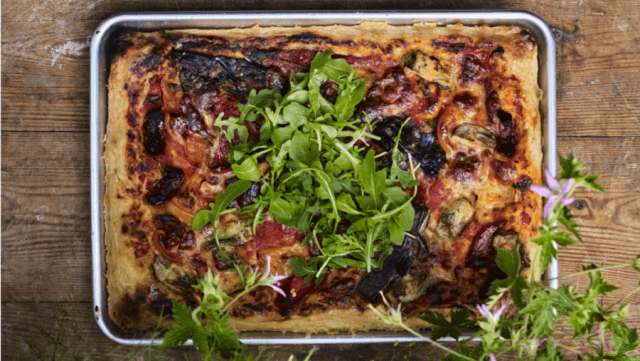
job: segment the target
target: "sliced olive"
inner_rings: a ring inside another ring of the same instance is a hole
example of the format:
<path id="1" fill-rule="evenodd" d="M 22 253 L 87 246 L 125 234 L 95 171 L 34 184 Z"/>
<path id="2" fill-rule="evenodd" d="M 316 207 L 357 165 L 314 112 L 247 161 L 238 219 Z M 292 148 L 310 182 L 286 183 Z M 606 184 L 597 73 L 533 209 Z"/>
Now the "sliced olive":
<path id="1" fill-rule="evenodd" d="M 465 123 L 458 126 L 454 132 L 453 136 L 481 145 L 488 148 L 494 148 L 496 144 L 495 138 L 491 130 L 474 124 Z"/>
<path id="2" fill-rule="evenodd" d="M 169 289 L 187 296 L 192 294 L 194 289 L 193 285 L 197 284 L 197 276 L 195 271 L 191 270 L 187 270 L 159 255 L 154 260 L 152 267 L 157 279 Z"/>
<path id="3" fill-rule="evenodd" d="M 464 197 L 460 197 L 450 200 L 444 207 L 437 230 L 438 235 L 447 238 L 454 238 L 460 235 L 474 214 L 474 208 L 470 201 Z"/>

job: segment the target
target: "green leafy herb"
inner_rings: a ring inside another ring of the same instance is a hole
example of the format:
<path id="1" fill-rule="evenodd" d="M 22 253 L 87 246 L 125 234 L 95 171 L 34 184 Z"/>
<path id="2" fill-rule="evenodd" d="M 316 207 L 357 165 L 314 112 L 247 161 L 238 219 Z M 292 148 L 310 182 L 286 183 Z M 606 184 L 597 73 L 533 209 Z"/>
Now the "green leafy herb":
<path id="1" fill-rule="evenodd" d="M 241 179 L 248 181 L 264 180 L 264 184 L 255 204 L 241 209 L 241 213 L 257 213 L 268 212 L 278 223 L 297 228 L 298 232 L 312 232 L 321 255 L 308 262 L 300 258 L 291 259 L 294 274 L 320 282 L 329 267 L 365 267 L 369 270 L 381 263 L 384 257 L 390 253 L 389 243 L 401 244 L 406 231 L 411 230 L 414 214 L 411 199 L 406 190 L 417 185 L 414 175 L 415 169 L 402 169 L 402 155 L 396 145 L 392 153 L 391 169 L 380 169 L 374 151 L 357 146 L 360 141 L 378 138 L 370 132 L 372 127 L 365 114 L 365 121 L 351 121 L 355 107 L 363 97 L 366 88 L 364 79 L 359 79 L 354 69 L 343 59 L 333 59 L 330 53 L 318 53 L 312 62 L 309 73 L 294 74 L 290 80 L 290 90 L 283 96 L 273 90 L 251 91 L 246 104 L 240 107 L 242 115 L 215 122 L 230 140 L 237 133 L 245 143 L 233 146 L 227 155 L 234 173 Z M 215 222 L 229 203 L 220 203 L 225 207 L 218 207 L 216 198 L 216 208 L 196 216 L 193 228 L 199 228 L 208 222 Z M 326 100 L 319 91 L 323 82 L 332 82 L 338 87 L 335 105 Z M 247 142 L 246 121 L 260 121 L 260 140 Z M 269 173 L 263 176 L 257 165 L 258 155 L 264 156 L 269 165 Z M 341 223 L 351 225 L 339 234 L 337 225 Z M 259 220 L 258 216 L 253 216 L 254 228 Z M 382 255 L 376 259 L 372 258 L 374 254 Z"/>
<path id="2" fill-rule="evenodd" d="M 450 321 L 441 313 L 437 312 L 434 314 L 427 314 L 420 317 L 423 320 L 435 326 L 430 335 L 433 340 L 437 340 L 449 336 L 457 340 L 462 334 L 462 330 L 475 326 L 475 321 L 470 318 L 470 314 L 468 309 L 464 308 L 462 309 L 452 311 L 450 315 Z"/>

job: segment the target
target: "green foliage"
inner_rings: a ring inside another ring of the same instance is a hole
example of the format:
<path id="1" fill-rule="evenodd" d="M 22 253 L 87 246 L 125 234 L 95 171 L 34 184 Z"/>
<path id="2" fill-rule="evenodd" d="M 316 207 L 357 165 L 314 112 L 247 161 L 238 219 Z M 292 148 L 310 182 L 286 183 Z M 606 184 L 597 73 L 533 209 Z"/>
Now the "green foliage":
<path id="1" fill-rule="evenodd" d="M 426 340 L 450 352 L 443 360 L 486 360 L 506 354 L 518 360 L 565 360 L 564 352 L 585 360 L 640 360 L 628 354 L 639 346 L 637 330 L 628 328 L 624 321 L 629 315 L 629 304 L 619 306 L 630 296 L 640 290 L 640 286 L 609 307 L 604 307 L 601 299 L 619 288 L 603 281 L 601 270 L 605 267 L 589 266 L 571 276 L 582 274 L 589 277 L 589 285 L 582 293 L 570 285 L 564 285 L 556 289 L 551 289 L 543 283 L 532 281 L 528 282 L 520 273 L 521 260 L 518 252 L 498 249 L 496 264 L 507 274 L 507 278 L 494 281 L 491 286 L 491 295 L 488 300 L 489 309 L 478 307 L 482 317 L 477 320 L 481 330 L 471 337 L 482 340 L 471 349 L 468 340 L 459 340 L 455 349 L 449 349 L 431 340 Z M 566 247 L 582 240 L 568 208 L 559 202 L 540 228 L 540 235 L 531 241 L 539 245 L 532 264 L 534 274 L 547 267 L 558 254 L 555 246 Z M 440 314 L 422 316 L 423 320 L 430 322 L 437 327 L 432 334 L 433 340 L 449 335 L 457 339 L 471 323 L 466 313 L 452 313 L 449 319 Z M 585 171 L 584 164 L 572 155 L 567 159 L 559 157 L 562 168 L 561 179 L 574 178 L 576 185 L 602 190 L 594 181 L 599 178 Z M 593 346 L 594 354 L 589 348 L 578 351 L 569 346 L 559 344 L 552 339 L 555 334 L 563 331 L 558 327 L 559 317 L 573 329 L 572 337 L 582 339 Z M 390 309 L 388 314 L 379 314 L 380 318 L 386 322 L 406 329 L 418 335 L 403 324 L 399 310 Z M 631 265 L 640 275 L 640 256 L 627 263 L 606 267 L 613 268 Z M 499 305 L 506 300 L 503 296 L 508 292 L 511 297 L 506 299 L 511 311 L 503 314 Z M 555 223 L 562 225 L 569 233 L 560 230 Z M 608 343 L 605 333 L 609 335 L 612 342 Z"/>
<path id="2" fill-rule="evenodd" d="M 252 91 L 245 105 L 240 107 L 241 115 L 215 123 L 230 140 L 237 133 L 245 143 L 233 146 L 227 156 L 236 175 L 243 180 L 252 181 L 263 180 L 264 184 L 254 204 L 241 209 L 240 213 L 253 213 L 252 221 L 254 226 L 259 223 L 262 213 L 268 211 L 278 223 L 297 228 L 298 232 L 313 231 L 315 243 L 322 254 L 303 266 L 301 257 L 290 261 L 296 275 L 304 276 L 307 282 L 314 278 L 319 283 L 329 267 L 362 267 L 368 270 L 379 265 L 388 254 L 390 243 L 402 244 L 404 233 L 412 228 L 414 213 L 411 203 L 412 197 L 405 190 L 417 185 L 413 175 L 414 169 L 402 169 L 402 155 L 396 145 L 392 152 L 392 166 L 380 170 L 374 151 L 359 146 L 364 139 L 378 139 L 369 131 L 372 127 L 365 115 L 365 121 L 350 121 L 356 106 L 364 96 L 365 82 L 344 59 L 331 59 L 332 53 L 318 53 L 312 62 L 309 73 L 294 74 L 291 78 L 291 89 L 283 96 L 273 90 Z M 198 229 L 210 221 L 217 226 L 217 219 L 227 207 L 233 194 L 228 188 L 229 200 L 218 207 L 218 197 L 211 211 L 200 211 L 194 220 L 193 228 Z M 320 86 L 326 79 L 337 84 L 337 98 L 334 105 L 320 94 Z M 245 121 L 254 121 L 262 118 L 259 141 L 248 141 Z M 257 155 L 265 156 L 270 168 L 269 174 L 262 175 L 257 166 Z M 342 221 L 352 226 L 338 235 L 338 224 Z M 373 259 L 374 253 L 382 256 Z"/>

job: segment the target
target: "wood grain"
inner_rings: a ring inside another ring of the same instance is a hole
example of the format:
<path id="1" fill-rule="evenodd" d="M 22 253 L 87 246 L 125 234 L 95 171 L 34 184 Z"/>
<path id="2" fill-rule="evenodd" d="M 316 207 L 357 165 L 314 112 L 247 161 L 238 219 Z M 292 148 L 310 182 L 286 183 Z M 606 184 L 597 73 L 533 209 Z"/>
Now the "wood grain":
<path id="1" fill-rule="evenodd" d="M 640 71 L 638 49 L 640 45 L 640 2 L 633 0 L 598 1 L 594 0 L 553 1 L 449 0 L 439 2 L 404 0 L 280 0 L 162 1 L 128 0 L 7 0 L 2 3 L 2 72 L 1 76 L 2 148 L 2 247 L 1 251 L 2 331 L 2 359 L 26 359 L 11 356 L 23 349 L 26 339 L 43 346 L 39 328 L 56 331 L 56 306 L 73 286 L 78 296 L 79 323 L 84 342 L 77 345 L 82 355 L 106 355 L 105 360 L 138 359 L 145 349 L 118 346 L 103 335 L 93 319 L 91 290 L 89 192 L 89 47 L 92 31 L 105 19 L 120 12 L 157 11 L 335 10 L 378 10 L 481 9 L 524 10 L 539 15 L 551 26 L 557 42 L 558 151 L 565 156 L 573 150 L 591 172 L 602 175 L 600 182 L 607 194 L 584 190 L 577 192 L 573 211 L 585 242 L 559 251 L 560 275 L 567 275 L 587 264 L 611 265 L 627 261 L 640 252 Z M 425 343 L 414 345 L 321 345 L 311 360 L 425 360 L 442 355 Z M 627 268 L 604 271 L 605 280 L 623 287 L 614 294 L 614 299 L 638 285 L 638 274 Z M 155 353 L 166 359 L 197 359 L 194 349 L 173 349 Z M 299 357 L 307 352 L 308 346 L 271 348 L 277 361 L 287 359 L 288 348 Z M 632 296 L 630 327 L 640 327 L 640 294 Z M 562 279 L 582 289 L 588 283 L 585 276 Z M 580 349 L 584 346 L 560 334 L 556 341 Z"/>

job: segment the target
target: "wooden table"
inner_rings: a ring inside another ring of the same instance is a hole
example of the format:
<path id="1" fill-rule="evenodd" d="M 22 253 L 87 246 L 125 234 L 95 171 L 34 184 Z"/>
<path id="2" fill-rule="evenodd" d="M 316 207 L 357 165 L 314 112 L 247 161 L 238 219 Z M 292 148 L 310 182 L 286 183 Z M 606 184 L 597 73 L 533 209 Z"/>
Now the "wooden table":
<path id="1" fill-rule="evenodd" d="M 8 359 L 32 346 L 44 351 L 45 340 L 40 329 L 56 335 L 59 329 L 59 308 L 71 289 L 75 289 L 79 334 L 83 339 L 68 341 L 80 355 L 106 359 L 134 359 L 146 352 L 172 359 L 194 358 L 197 354 L 191 347 L 161 351 L 119 346 L 104 336 L 95 323 L 92 307 L 89 178 L 89 47 L 92 32 L 103 19 L 121 12 L 195 10 L 341 10 L 516 9 L 530 11 L 540 16 L 552 26 L 557 43 L 558 150 L 565 155 L 573 151 L 584 161 L 591 172 L 602 175 L 600 183 L 607 192 L 605 196 L 591 191 L 579 191 L 574 213 L 581 227 L 585 243 L 560 252 L 560 275 L 568 274 L 587 264 L 609 265 L 627 261 L 640 252 L 640 65 L 640 2 L 636 0 L 597 1 L 593 0 L 541 1 L 448 0 L 436 5 L 426 1 L 398 0 L 277 0 L 272 3 L 261 0 L 182 1 L 102 0 L 5 0 L 2 9 L 2 356 Z M 354 345 L 318 347 L 312 360 L 427 360 L 430 355 L 440 355 L 425 343 L 413 345 Z M 622 287 L 613 297 L 627 293 L 639 283 L 638 275 L 629 268 L 604 272 L 607 280 Z M 271 347 L 276 360 L 287 359 L 287 349 L 299 356 L 306 353 L 308 346 Z M 630 327 L 640 327 L 640 294 L 631 298 Z M 584 346 L 564 337 L 561 342 L 580 348 Z M 585 277 L 571 280 L 580 288 L 585 284 Z"/>

